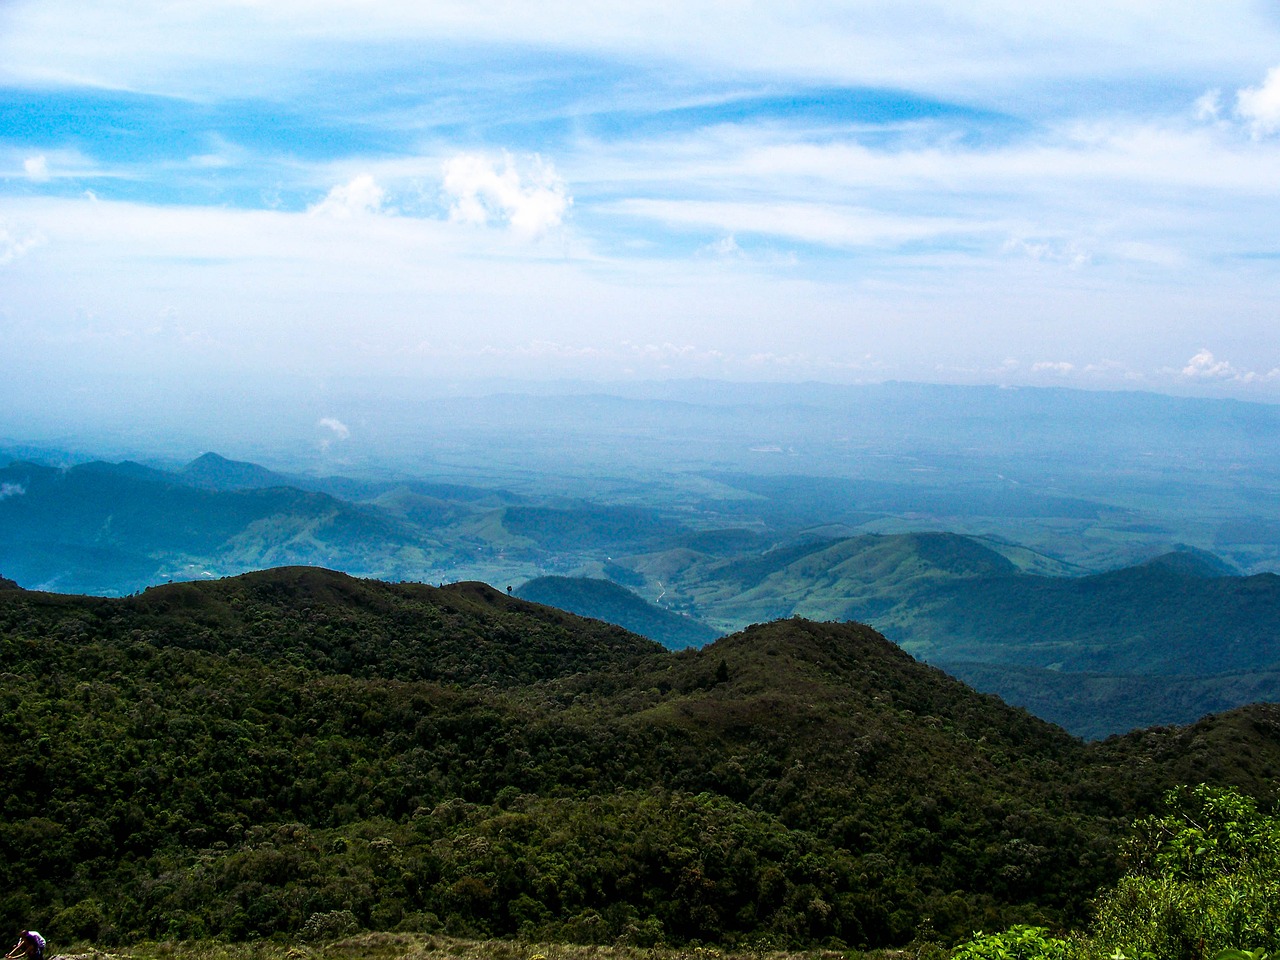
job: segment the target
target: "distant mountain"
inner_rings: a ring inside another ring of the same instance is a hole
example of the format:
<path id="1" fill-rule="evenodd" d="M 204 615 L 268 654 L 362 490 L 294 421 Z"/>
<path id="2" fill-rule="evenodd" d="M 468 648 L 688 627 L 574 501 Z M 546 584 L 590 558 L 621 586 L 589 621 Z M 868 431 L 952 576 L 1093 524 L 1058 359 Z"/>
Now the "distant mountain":
<path id="1" fill-rule="evenodd" d="M 1178 550 L 1155 557 L 1141 566 L 1161 567 L 1186 576 L 1203 578 L 1240 576 L 1240 571 L 1231 565 L 1209 553 L 1182 545 Z"/>
<path id="2" fill-rule="evenodd" d="M 727 485 L 753 494 L 757 500 L 741 504 L 754 514 L 768 516 L 773 522 L 802 525 L 837 522 L 864 522 L 885 515 L 921 515 L 940 518 L 979 516 L 1019 519 L 1060 520 L 1094 520 L 1108 508 L 1096 501 L 1048 494 L 1043 491 L 999 481 L 980 484 L 882 480 L 862 478 L 733 473 L 716 473 L 708 475 Z"/>
<path id="3" fill-rule="evenodd" d="M 611 551 L 642 548 L 689 532 L 661 511 L 635 506 L 611 506 L 557 497 L 554 504 L 531 504 L 527 497 L 498 488 L 420 481 L 373 481 L 287 475 L 208 452 L 174 473 L 132 462 L 92 462 L 64 469 L 17 461 L 0 471 L 0 566 L 26 586 L 115 596 L 167 581 L 207 578 L 284 564 L 316 564 L 380 578 L 441 581 L 474 578 L 481 572 L 503 581 L 520 578 L 565 554 L 604 560 Z M 513 564 L 523 568 L 519 578 L 507 572 Z"/>
<path id="4" fill-rule="evenodd" d="M 1099 739 L 1141 728 L 1192 723 L 1207 714 L 1224 712 L 1249 703 L 1280 703 L 1280 670 L 1267 670 L 1199 677 L 1065 672 L 1035 668 L 958 661 L 937 663 L 946 671 L 976 689 L 999 695 L 1002 699 L 1088 739 Z"/>
<path id="5" fill-rule="evenodd" d="M 1079 578 L 1008 576 L 939 583 L 913 595 L 914 611 L 903 605 L 883 621 L 885 631 L 928 659 L 1015 664 L 1068 671 L 1157 675 L 1203 676 L 1280 668 L 1280 575 L 1266 574 L 1244 577 L 1223 575 L 1196 557 L 1164 558 L 1155 563 Z"/>
<path id="6" fill-rule="evenodd" d="M 709 622 L 733 627 L 793 615 L 822 619 L 877 622 L 892 613 L 901 618 L 917 610 L 919 598 L 942 584 L 1019 577 L 1024 550 L 1010 550 L 1005 545 L 957 534 L 917 533 L 828 539 L 798 538 L 761 552 L 724 559 L 686 551 L 676 562 L 662 553 L 634 557 L 630 564 L 642 572 L 650 572 Z M 1003 550 L 1020 557 L 1017 564 Z"/>
<path id="7" fill-rule="evenodd" d="M 222 491 L 294 486 L 287 477 L 256 464 L 240 461 L 230 460 L 209 451 L 185 466 L 177 475 L 183 481 L 193 486 Z"/>
<path id="8" fill-rule="evenodd" d="M 1273 574 L 1233 577 L 1225 564 L 1199 553 L 1170 553 L 1134 567 L 1088 576 L 1048 576 L 1023 572 L 1001 544 L 953 534 L 871 535 L 826 542 L 798 542 L 748 558 L 721 561 L 691 555 L 680 569 L 665 568 L 665 583 L 710 622 L 736 624 L 794 615 L 871 623 L 917 655 L 950 663 L 965 661 L 1104 673 L 1171 674 L 1193 676 L 1280 668 L 1280 577 Z M 635 558 L 633 565 L 642 572 L 662 559 L 662 554 Z"/>
<path id="9" fill-rule="evenodd" d="M 668 519 L 658 511 L 637 507 L 623 506 L 576 505 L 571 507 L 531 506 L 507 506 L 501 518 L 502 525 L 512 536 L 534 543 L 546 550 L 582 550 L 585 545 L 607 544 L 619 549 L 634 549 L 643 544 L 682 534 L 687 530 L 682 524 Z"/>
<path id="10" fill-rule="evenodd" d="M 747 623 L 797 615 L 822 620 L 850 620 L 869 623 L 913 653 L 1083 735 L 1097 737 L 1155 723 L 1190 722 L 1211 711 L 1280 696 L 1280 691 L 1261 676 L 1255 684 L 1247 678 L 1280 671 L 1280 577 L 1268 573 L 1244 578 L 1213 556 L 1192 549 L 1164 554 L 1136 566 L 1089 576 L 1045 575 L 1062 567 L 1032 552 L 1000 542 L 950 534 L 917 533 L 820 540 L 800 539 L 754 555 L 724 559 L 682 549 L 628 558 L 628 567 L 664 584 L 676 601 L 726 632 Z M 1163 684 L 1155 677 L 1180 678 Z"/>
<path id="11" fill-rule="evenodd" d="M 0 570 L 25 587 L 120 596 L 166 581 L 207 579 L 280 565 L 311 564 L 384 580 L 526 582 L 572 574 L 573 579 L 543 583 L 536 599 L 621 625 L 674 647 L 701 644 L 750 624 L 786 618 L 866 622 L 908 650 L 1089 737 L 1120 732 L 1135 724 L 1187 722 L 1271 689 L 1233 679 L 1280 670 L 1280 579 L 1268 573 L 1246 578 L 1207 552 L 1187 546 L 1124 568 L 1090 574 L 1054 555 L 996 537 L 937 532 L 857 533 L 858 525 L 881 526 L 901 489 L 878 481 L 719 473 L 683 477 L 681 494 L 626 481 L 617 502 L 440 481 L 293 476 L 208 452 L 173 473 L 134 462 L 92 462 L 66 468 L 17 461 L 0 470 Z M 945 488 L 911 487 L 914 507 L 927 511 L 990 510 L 1039 522 L 1098 524 L 1123 542 L 1136 518 L 1120 510 L 1000 480 Z M 1052 673 L 1034 692 L 1027 679 L 1035 669 Z M 796 529 L 772 525 L 825 517 L 821 524 Z M 1136 679 L 1153 675 L 1182 678 L 1167 686 Z M 668 608 L 652 609 L 640 598 L 660 595 Z M 580 579 L 602 575 L 619 587 Z"/>
<path id="12" fill-rule="evenodd" d="M 549 576 L 532 579 L 515 589 L 516 595 L 526 600 L 559 608 L 581 616 L 593 618 L 619 625 L 632 632 L 652 639 L 671 649 L 702 646 L 716 639 L 719 634 L 711 628 L 690 617 L 675 613 L 647 601 L 632 591 L 608 580 L 594 578 Z"/>
<path id="13" fill-rule="evenodd" d="M 0 499 L 0 567 L 26 586 L 41 586 L 70 592 L 127 593 L 170 579 L 189 579 L 286 563 L 339 563 L 356 572 L 380 571 L 393 577 L 405 552 L 414 560 L 413 573 L 420 576 L 433 539 L 428 532 L 404 525 L 388 515 L 324 495 L 287 487 L 223 490 L 210 484 L 190 485 L 184 477 L 132 463 L 90 463 L 64 469 L 15 462 L 0 470 L 0 484 L 11 493 Z M 202 470 L 227 478 L 257 473 L 205 459 Z M 452 558 L 452 552 L 434 541 L 435 556 Z"/>

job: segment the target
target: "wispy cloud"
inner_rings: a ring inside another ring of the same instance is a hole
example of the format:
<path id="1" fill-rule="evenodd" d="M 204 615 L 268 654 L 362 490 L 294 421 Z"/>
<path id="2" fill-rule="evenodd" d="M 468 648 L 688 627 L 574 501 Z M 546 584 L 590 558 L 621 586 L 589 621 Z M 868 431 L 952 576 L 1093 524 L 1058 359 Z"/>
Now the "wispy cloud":
<path id="1" fill-rule="evenodd" d="M 926 216 L 912 217 L 894 216 L 873 210 L 827 204 L 774 202 L 769 203 L 632 199 L 605 206 L 603 210 L 629 216 L 659 220 L 669 224 L 737 234 L 759 234 L 780 237 L 798 242 L 843 247 L 899 243 L 964 234 L 990 232 L 995 226 L 991 224 Z"/>
<path id="2" fill-rule="evenodd" d="M 1236 113 L 1249 124 L 1252 135 L 1257 139 L 1280 131 L 1280 67 L 1274 67 L 1268 71 L 1264 81 L 1260 86 L 1241 89 L 1236 95 Z"/>
<path id="3" fill-rule="evenodd" d="M 348 183 L 334 186 L 322 201 L 309 208 L 310 213 L 343 219 L 377 213 L 381 210 L 386 192 L 366 173 L 355 177 Z"/>
<path id="4" fill-rule="evenodd" d="M 335 418 L 330 417 L 326 417 L 319 420 L 317 424 L 318 426 L 331 432 L 334 439 L 341 440 L 348 440 L 351 434 L 350 429 L 341 421 Z"/>
<path id="5" fill-rule="evenodd" d="M 24 160 L 23 167 L 26 176 L 36 182 L 41 183 L 49 180 L 49 171 L 47 158 L 42 154 L 29 157 Z"/>
<path id="6" fill-rule="evenodd" d="M 1272 305 L 1280 300 L 1280 66 L 1280 20 L 1248 0 L 1130 4 L 851 0 L 605 4 L 324 0 L 194 0 L 180 5 L 13 0 L 0 31 L 0 84 L 19 107 L 0 137 L 0 252 L 4 289 L 10 367 L 53 367 L 51 343 L 81 327 L 138 331 L 166 305 L 181 304 L 186 332 L 224 370 L 287 363 L 412 376 L 467 373 L 851 376 L 872 357 L 883 376 L 934 376 L 940 369 L 1000 381 L 1126 384 L 1280 397 L 1280 382 L 1261 372 L 1280 365 Z M 1193 357 L 1208 318 L 1246 366 Z M 151 352 L 146 362 L 193 363 L 188 338 L 171 337 Z M 141 351 L 121 351 L 82 363 L 142 364 Z"/>
<path id="7" fill-rule="evenodd" d="M 334 443 L 344 442 L 350 438 L 351 432 L 347 425 L 338 419 L 331 417 L 320 418 L 316 426 L 326 432 L 319 441 L 318 446 L 321 451 L 326 453 L 330 451 Z"/>
<path id="8" fill-rule="evenodd" d="M 22 231 L 18 228 L 7 226 L 0 220 L 0 266 L 8 265 L 34 248 L 41 246 L 45 241 L 45 237 L 37 231 L 27 232 Z"/>
<path id="9" fill-rule="evenodd" d="M 0 56 L 10 76 L 29 81 L 94 84 L 104 88 L 167 89 L 206 93 L 214 86 L 249 91 L 266 79 L 331 64 L 335 48 L 358 46 L 385 60 L 389 45 L 478 44 L 539 49 L 563 57 L 566 53 L 694 66 L 712 73 L 724 70 L 828 82 L 946 91 L 961 87 L 1007 98 L 1040 85 L 1159 72 L 1177 77 L 1237 68 L 1274 50 L 1275 24 L 1249 0 L 1222 0 L 1210 6 L 1196 0 L 1172 0 L 1156 5 L 1080 0 L 1069 7 L 993 0 L 959 6 L 945 0 L 926 0 L 906 6 L 893 0 L 821 0 L 801 5 L 773 0 L 742 6 L 696 0 L 678 5 L 659 0 L 585 6 L 565 0 L 530 6 L 503 0 L 421 3 L 397 0 L 372 5 L 354 0 L 282 0 L 267 5 L 201 0 L 165 7 L 139 0 L 87 6 L 67 0 L 19 0 L 8 5 Z"/>

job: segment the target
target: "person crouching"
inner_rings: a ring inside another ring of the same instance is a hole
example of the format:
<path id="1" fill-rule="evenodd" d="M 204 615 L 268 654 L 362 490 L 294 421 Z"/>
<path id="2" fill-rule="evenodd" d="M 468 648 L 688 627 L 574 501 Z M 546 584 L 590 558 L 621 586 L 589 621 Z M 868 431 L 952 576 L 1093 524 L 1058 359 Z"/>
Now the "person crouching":
<path id="1" fill-rule="evenodd" d="M 45 939 L 36 931 L 25 930 L 20 933 L 18 941 L 6 956 L 4 960 L 17 960 L 17 958 L 24 957 L 28 960 L 44 960 Z"/>

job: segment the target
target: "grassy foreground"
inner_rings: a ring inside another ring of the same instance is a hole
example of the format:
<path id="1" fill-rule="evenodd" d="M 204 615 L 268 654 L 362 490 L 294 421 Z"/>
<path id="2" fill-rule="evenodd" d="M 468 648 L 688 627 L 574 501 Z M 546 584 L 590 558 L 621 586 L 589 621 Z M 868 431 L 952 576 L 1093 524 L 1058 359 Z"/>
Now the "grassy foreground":
<path id="1" fill-rule="evenodd" d="M 948 954 L 933 943 L 912 950 L 838 951 L 819 949 L 783 951 L 727 950 L 711 947 L 653 948 L 559 944 L 539 944 L 501 940 L 474 941 L 429 934 L 400 933 L 366 933 L 323 945 L 292 945 L 280 943 L 152 942 L 111 950 L 84 949 L 80 952 L 55 954 L 58 960 L 749 960 L 897 960 L 928 960 Z"/>

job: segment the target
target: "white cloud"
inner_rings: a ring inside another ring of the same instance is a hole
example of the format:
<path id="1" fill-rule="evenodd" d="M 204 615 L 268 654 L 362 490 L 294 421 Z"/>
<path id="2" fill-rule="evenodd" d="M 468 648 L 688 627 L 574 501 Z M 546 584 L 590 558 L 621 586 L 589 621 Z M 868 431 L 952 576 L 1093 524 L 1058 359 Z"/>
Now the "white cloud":
<path id="1" fill-rule="evenodd" d="M 23 165 L 26 176 L 34 182 L 45 182 L 50 178 L 47 159 L 44 155 L 35 155 L 25 159 Z"/>
<path id="2" fill-rule="evenodd" d="M 564 182 L 550 165 L 537 156 L 530 158 L 522 171 L 510 155 L 504 154 L 500 164 L 485 156 L 476 154 L 458 154 L 444 163 L 443 193 L 450 204 L 450 219 L 455 222 L 484 225 L 494 222 L 508 224 L 514 233 L 527 237 L 536 237 L 561 224 L 565 213 L 572 202 Z"/>
<path id="3" fill-rule="evenodd" d="M 1194 102 L 1194 115 L 1197 120 L 1208 122 L 1219 118 L 1221 111 L 1221 91 L 1215 88 L 1207 91 Z"/>
<path id="4" fill-rule="evenodd" d="M 1188 360 L 1181 372 L 1183 377 L 1195 380 L 1210 381 L 1226 381 L 1240 383 L 1258 383 L 1280 379 L 1280 367 L 1265 373 L 1251 370 L 1240 370 L 1227 360 L 1219 360 L 1208 349 L 1203 349 Z"/>
<path id="5" fill-rule="evenodd" d="M 1242 89 L 1237 93 L 1236 108 L 1237 115 L 1250 124 L 1252 136 L 1257 139 L 1280 130 L 1280 67 L 1275 67 L 1269 70 L 1261 86 Z"/>
<path id="6" fill-rule="evenodd" d="M 1075 365 L 1069 362 L 1059 362 L 1041 361 L 1033 364 L 1031 368 L 1033 373 L 1045 372 L 1049 372 L 1061 374 L 1069 374 L 1075 370 Z"/>
<path id="7" fill-rule="evenodd" d="M 362 174 L 355 177 L 349 183 L 334 186 L 323 200 L 309 208 L 310 213 L 344 219 L 381 212 L 386 193 L 377 183 L 371 175 Z"/>
<path id="8" fill-rule="evenodd" d="M 800 270 L 753 269 L 754 259 L 729 263 L 707 256 L 562 256 L 556 244 L 529 245 L 508 231 L 463 231 L 439 218 L 377 215 L 348 221 L 291 213 L 25 196 L 4 199 L 0 209 L 10 224 L 48 235 L 48 248 L 4 272 L 5 312 L 40 322 L 4 327 L 10 363 L 21 347 L 34 370 L 79 351 L 83 362 L 141 370 L 137 338 L 58 346 L 92 321 L 100 330 L 124 329 L 154 316 L 181 291 L 185 328 L 218 339 L 216 351 L 167 341 L 147 355 L 176 367 L 195 360 L 249 370 L 275 368 L 284 356 L 296 368 L 356 370 L 369 375 L 606 377 L 622 375 L 845 377 L 871 352 L 884 376 L 928 378 L 940 358 L 988 370 L 1010 355 L 1033 358 L 1110 354 L 1130 368 L 1158 372 L 1139 348 L 1171 337 L 1202 336 L 1196 317 L 1223 317 L 1214 334 L 1241 343 L 1274 322 L 1275 282 L 1255 267 L 1234 283 L 1239 268 L 1214 266 L 1183 283 L 1160 273 L 1155 284 L 1127 269 L 1112 280 L 1104 264 L 1087 276 L 997 254 L 1007 229 L 991 236 L 990 256 L 884 256 L 868 246 L 826 261 L 824 273 Z M 337 450 L 340 430 L 319 425 L 312 435 Z M 1259 334 L 1255 356 L 1273 357 Z M 429 356 L 405 347 L 430 343 Z M 1121 379 L 1090 373 L 1090 383 Z M 1188 382 L 1177 368 L 1165 380 Z M 734 232 L 716 229 L 707 240 Z"/>
<path id="9" fill-rule="evenodd" d="M 1206 349 L 1202 350 L 1190 358 L 1182 370 L 1183 376 L 1195 379 L 1232 379 L 1237 375 L 1235 370 L 1228 361 L 1216 359 L 1212 352 Z"/>
<path id="10" fill-rule="evenodd" d="M 34 248 L 39 246 L 45 242 L 44 236 L 39 233 L 20 234 L 12 232 L 10 228 L 0 222 L 0 266 L 8 265 Z"/>
<path id="11" fill-rule="evenodd" d="M 732 234 L 729 234 L 703 248 L 710 254 L 724 258 L 739 258 L 743 257 L 743 251 Z"/>
<path id="12" fill-rule="evenodd" d="M 20 496 L 26 493 L 26 489 L 24 485 L 5 482 L 0 484 L 0 500 L 15 496 Z"/>
<path id="13" fill-rule="evenodd" d="M 1093 377 L 1118 379 L 1129 382 L 1138 382 L 1145 379 L 1146 375 L 1140 371 L 1128 368 L 1125 364 L 1109 359 L 1105 359 L 1086 365 L 1083 369 L 1084 374 Z"/>
<path id="14" fill-rule="evenodd" d="M 1008 239 L 1002 248 L 1003 252 L 1022 255 L 1038 261 L 1060 263 L 1064 264 L 1073 269 L 1078 269 L 1088 264 L 1092 258 L 1090 253 L 1081 247 L 1076 241 L 1059 238 L 1035 238 L 1016 237 Z"/>
<path id="15" fill-rule="evenodd" d="M 319 419 L 317 426 L 328 430 L 332 432 L 334 436 L 329 439 L 335 439 L 341 441 L 349 439 L 351 432 L 347 425 L 341 421 L 330 417 Z"/>

